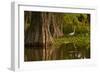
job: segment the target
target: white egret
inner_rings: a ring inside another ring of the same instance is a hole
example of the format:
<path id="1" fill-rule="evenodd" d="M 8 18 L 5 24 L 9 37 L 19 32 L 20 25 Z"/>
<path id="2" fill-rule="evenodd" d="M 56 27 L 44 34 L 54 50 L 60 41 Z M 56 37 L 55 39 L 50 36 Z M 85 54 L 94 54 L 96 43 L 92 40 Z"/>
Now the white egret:
<path id="1" fill-rule="evenodd" d="M 75 25 L 73 28 L 73 32 L 72 32 L 67 35 L 73 36 L 75 33 Z"/>

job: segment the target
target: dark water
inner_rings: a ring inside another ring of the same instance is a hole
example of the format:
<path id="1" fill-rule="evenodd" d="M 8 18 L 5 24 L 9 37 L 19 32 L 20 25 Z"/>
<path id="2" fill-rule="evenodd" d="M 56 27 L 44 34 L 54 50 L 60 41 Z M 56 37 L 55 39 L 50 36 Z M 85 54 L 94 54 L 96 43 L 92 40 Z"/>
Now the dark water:
<path id="1" fill-rule="evenodd" d="M 30 47 L 32 48 L 28 47 L 30 48 L 25 48 L 24 56 L 24 60 L 27 61 L 35 61 L 50 60 L 61 60 L 76 59 L 81 59 L 90 58 L 90 49 L 83 46 L 81 47 L 79 47 L 72 43 L 67 43 L 69 44 L 63 44 L 58 47 L 58 48 L 54 46 L 49 46 L 46 48 Z"/>

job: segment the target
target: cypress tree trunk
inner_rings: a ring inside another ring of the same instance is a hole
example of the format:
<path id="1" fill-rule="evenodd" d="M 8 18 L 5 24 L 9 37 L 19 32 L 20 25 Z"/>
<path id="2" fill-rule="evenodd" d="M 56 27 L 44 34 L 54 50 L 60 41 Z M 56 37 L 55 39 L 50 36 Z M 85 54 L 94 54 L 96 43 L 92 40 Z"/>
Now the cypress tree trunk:
<path id="1" fill-rule="evenodd" d="M 42 29 L 43 37 L 43 41 L 45 44 L 43 50 L 43 59 L 48 60 L 50 55 L 50 52 L 49 54 L 50 50 L 47 48 L 49 47 L 53 44 L 53 40 L 49 27 L 50 27 L 51 15 L 50 13 L 41 13 L 42 17 Z"/>
<path id="2" fill-rule="evenodd" d="M 59 16 L 55 14 L 52 14 L 52 19 L 51 17 L 52 21 L 50 22 L 52 22 L 50 26 L 52 27 L 50 28 L 52 36 L 56 38 L 59 37 L 63 36 L 63 32 L 60 28 L 60 24 L 61 26 L 62 24 L 60 21 L 63 19 L 59 18 Z"/>
<path id="3" fill-rule="evenodd" d="M 31 53 L 30 50 L 28 53 L 30 54 L 28 55 L 27 56 L 28 60 L 31 60 L 29 61 L 34 60 L 42 60 L 43 52 L 42 51 L 44 47 L 44 43 L 45 45 L 43 37 L 44 38 L 43 34 L 44 36 L 44 33 L 42 31 L 42 18 L 40 12 L 32 12 L 30 26 L 25 32 L 25 49 L 27 49 L 27 51 L 29 50 L 31 49 Z"/>
<path id="4" fill-rule="evenodd" d="M 59 26 L 58 23 L 59 20 L 58 20 L 56 15 L 52 13 L 44 12 L 33 12 L 27 13 L 27 12 L 25 13 L 29 15 L 29 18 L 28 16 L 24 17 L 26 18 L 25 21 L 25 26 L 26 24 L 25 31 L 25 40 L 24 38 L 25 44 L 25 49 L 31 49 L 31 52 L 28 52 L 28 55 L 26 52 L 27 52 L 26 50 L 25 54 L 27 57 L 26 57 L 28 61 L 37 60 L 48 60 L 53 59 L 55 58 L 56 60 L 56 54 L 54 54 L 56 50 L 54 49 L 56 48 L 52 47 L 52 45 L 54 41 L 53 42 L 53 37 L 58 37 L 63 36 L 63 32 L 61 31 Z M 29 19 L 30 23 L 28 25 L 27 22 Z"/>

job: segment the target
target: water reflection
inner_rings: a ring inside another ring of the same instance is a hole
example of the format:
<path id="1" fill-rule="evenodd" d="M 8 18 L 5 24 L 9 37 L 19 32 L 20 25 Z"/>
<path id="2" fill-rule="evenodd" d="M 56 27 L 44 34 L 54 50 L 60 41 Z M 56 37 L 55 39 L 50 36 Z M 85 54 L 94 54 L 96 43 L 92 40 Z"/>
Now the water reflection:
<path id="1" fill-rule="evenodd" d="M 58 47 L 56 47 L 53 45 L 46 47 L 48 48 L 44 48 L 42 47 L 43 48 L 33 47 L 29 48 L 25 48 L 25 50 L 24 54 L 25 52 L 24 56 L 26 57 L 24 57 L 25 59 L 23 60 L 28 61 L 34 61 L 49 60 L 63 60 L 67 59 L 65 60 L 70 59 L 79 59 L 90 58 L 90 52 L 89 48 L 83 47 L 79 47 L 73 43 L 66 43 L 68 44 L 64 43 L 62 44 Z"/>

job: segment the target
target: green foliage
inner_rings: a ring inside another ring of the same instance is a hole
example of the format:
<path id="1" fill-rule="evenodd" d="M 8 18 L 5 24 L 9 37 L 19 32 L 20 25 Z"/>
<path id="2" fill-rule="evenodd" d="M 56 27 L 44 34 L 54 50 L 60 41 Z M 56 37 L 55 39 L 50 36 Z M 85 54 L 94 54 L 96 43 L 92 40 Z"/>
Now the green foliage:
<path id="1" fill-rule="evenodd" d="M 73 13 L 74 14 L 69 13 L 67 14 L 65 14 L 64 17 L 63 30 L 63 31 L 65 35 L 71 32 L 73 32 L 73 27 L 75 27 L 75 30 L 77 34 L 84 33 L 89 33 L 90 31 L 90 23 L 89 25 L 90 22 L 88 20 L 88 14 L 81 14 L 75 13 L 77 14 Z"/>
<path id="2" fill-rule="evenodd" d="M 73 59 L 77 58 L 75 59 L 81 58 L 85 58 L 83 57 L 88 58 L 90 58 L 90 22 L 89 20 L 91 19 L 88 19 L 90 15 L 86 14 L 74 13 L 66 13 L 68 14 L 64 14 L 63 17 L 63 30 L 64 36 L 62 37 L 56 38 L 55 37 L 53 46 L 57 48 L 55 49 L 57 49 L 63 52 L 63 57 L 59 59 Z M 78 53 L 76 52 L 80 53 L 81 56 L 79 57 L 75 55 L 74 52 Z M 70 37 L 69 33 L 74 32 L 74 28 L 75 30 L 75 34 L 71 36 Z M 73 52 L 73 53 L 69 54 L 70 51 Z"/>
<path id="3" fill-rule="evenodd" d="M 64 15 L 64 16 L 63 31 L 64 35 L 63 37 L 57 38 L 54 39 L 54 45 L 56 48 L 61 50 L 62 51 L 63 49 L 63 55 L 62 59 L 73 59 L 77 58 L 75 59 L 81 58 L 85 58 L 83 57 L 88 58 L 90 58 L 90 23 L 88 17 L 90 15 L 86 14 L 81 14 L 77 13 L 77 14 L 75 13 L 71 14 L 73 13 L 68 13 Z M 74 27 L 75 29 L 75 34 L 71 36 L 70 37 L 69 33 L 74 32 Z M 74 54 L 75 51 L 77 54 L 77 52 L 80 53 L 81 56 L 79 57 Z M 70 51 L 74 53 L 69 54 L 71 53 L 69 53 Z"/>
<path id="4" fill-rule="evenodd" d="M 56 38 L 54 44 L 54 46 L 62 51 L 63 50 L 65 52 L 63 58 L 61 59 L 73 59 L 73 58 L 69 56 L 68 52 L 71 50 L 74 51 L 78 51 L 83 54 L 84 53 L 85 53 L 85 57 L 89 58 L 90 56 L 90 37 L 88 33 L 88 35 L 82 34 L 78 34 L 80 35 L 72 36 L 66 36 L 62 38 Z M 78 57 L 74 57 L 74 59 L 76 58 Z M 80 56 L 80 58 L 81 58 L 81 57 Z"/>
<path id="5" fill-rule="evenodd" d="M 72 36 L 66 36 L 61 38 L 57 38 L 55 39 L 55 43 L 54 43 L 56 47 L 57 44 L 57 46 L 62 44 L 64 43 L 68 44 L 66 43 L 73 43 L 80 46 L 84 45 L 85 46 L 89 44 L 90 42 L 90 38 L 89 34 L 85 35 L 86 34 L 82 35 L 84 34 L 78 34 L 80 35 Z"/>

